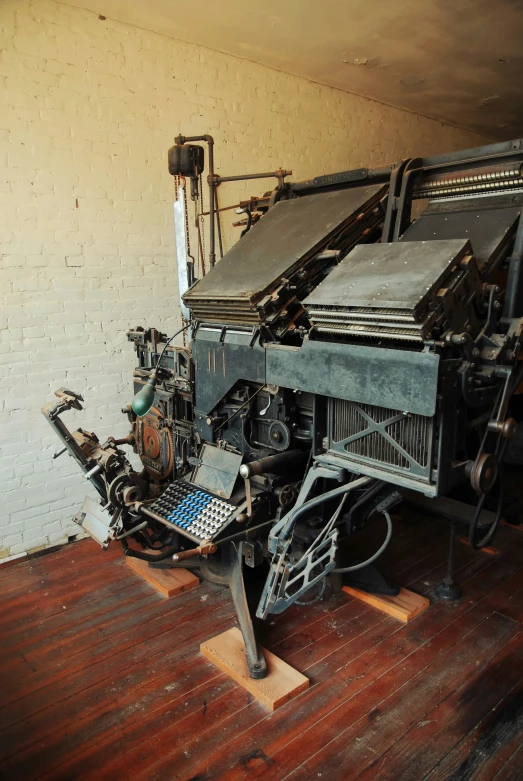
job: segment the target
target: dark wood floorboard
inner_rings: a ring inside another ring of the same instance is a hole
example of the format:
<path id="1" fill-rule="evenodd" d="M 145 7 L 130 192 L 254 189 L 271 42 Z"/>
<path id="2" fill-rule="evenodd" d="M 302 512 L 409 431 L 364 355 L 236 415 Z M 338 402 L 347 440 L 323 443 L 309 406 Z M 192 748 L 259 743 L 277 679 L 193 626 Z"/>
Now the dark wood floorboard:
<path id="1" fill-rule="evenodd" d="M 83 541 L 46 556 L 0 570 L 0 777 L 11 780 L 128 779 L 139 781 L 230 781 L 247 778 L 346 781 L 512 781 L 523 778 L 523 531 L 503 526 L 496 540 L 499 555 L 478 554 L 465 545 L 457 545 L 456 578 L 463 587 L 463 598 L 454 605 L 435 601 L 433 590 L 445 573 L 448 525 L 405 508 L 394 520 L 395 537 L 380 566 L 387 577 L 431 598 L 431 607 L 407 626 L 341 593 L 308 608 L 296 606 L 263 626 L 263 644 L 310 678 L 311 688 L 273 715 L 199 655 L 199 643 L 236 623 L 228 592 L 209 583 L 172 601 L 163 599 L 127 567 L 116 546 L 103 553 L 93 541 Z M 372 550 L 384 529 L 381 522 L 355 542 L 362 555 Z"/>

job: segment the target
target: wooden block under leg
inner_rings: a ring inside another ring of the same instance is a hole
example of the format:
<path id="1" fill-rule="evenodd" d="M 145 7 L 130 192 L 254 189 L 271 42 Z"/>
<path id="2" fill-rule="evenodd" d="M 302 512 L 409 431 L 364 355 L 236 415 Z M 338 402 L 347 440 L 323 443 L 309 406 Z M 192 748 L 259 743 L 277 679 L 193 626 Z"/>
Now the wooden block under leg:
<path id="1" fill-rule="evenodd" d="M 495 555 L 499 554 L 499 550 L 492 546 L 485 546 L 478 549 L 478 550 L 491 555 Z M 462 537 L 460 540 L 461 543 L 470 546 L 470 540 L 466 537 Z"/>
<path id="2" fill-rule="evenodd" d="M 176 568 L 164 570 L 150 568 L 148 562 L 136 558 L 126 557 L 127 564 L 139 575 L 149 583 L 161 594 L 166 597 L 172 597 L 196 587 L 199 585 L 199 580 L 193 573 L 188 570 L 180 568 Z"/>
<path id="3" fill-rule="evenodd" d="M 429 607 L 430 601 L 426 598 L 404 588 L 400 588 L 398 595 L 394 596 L 371 594 L 345 585 L 342 590 L 346 593 L 382 611 L 406 623 L 421 613 Z"/>
<path id="4" fill-rule="evenodd" d="M 266 649 L 262 649 L 266 661 L 268 672 L 267 677 L 263 679 L 252 679 L 249 674 L 245 653 L 245 647 L 241 631 L 235 627 L 201 644 L 200 651 L 205 657 L 233 679 L 237 683 L 248 691 L 257 699 L 273 711 L 309 687 L 309 680 L 285 662 Z"/>
<path id="5" fill-rule="evenodd" d="M 500 520 L 500 524 L 519 531 L 523 531 L 523 524 L 514 524 L 509 521 L 503 518 Z"/>

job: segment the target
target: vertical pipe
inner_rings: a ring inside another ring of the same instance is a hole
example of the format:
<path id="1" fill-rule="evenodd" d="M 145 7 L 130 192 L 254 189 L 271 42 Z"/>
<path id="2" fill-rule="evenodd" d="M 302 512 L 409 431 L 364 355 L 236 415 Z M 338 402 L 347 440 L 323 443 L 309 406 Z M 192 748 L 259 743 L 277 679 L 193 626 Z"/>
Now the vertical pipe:
<path id="1" fill-rule="evenodd" d="M 218 190 L 216 185 L 214 189 L 215 197 L 216 218 L 217 224 L 218 240 L 220 252 L 220 259 L 223 258 L 223 247 L 221 227 L 219 206 L 218 197 Z"/>
<path id="2" fill-rule="evenodd" d="M 215 264 L 216 260 L 215 249 L 215 196 L 214 165 L 214 152 L 213 148 L 214 144 L 214 140 L 209 136 L 206 137 L 209 150 L 209 174 L 208 178 L 209 186 L 209 200 L 210 222 L 210 250 L 209 255 L 210 265 L 211 269 Z"/>

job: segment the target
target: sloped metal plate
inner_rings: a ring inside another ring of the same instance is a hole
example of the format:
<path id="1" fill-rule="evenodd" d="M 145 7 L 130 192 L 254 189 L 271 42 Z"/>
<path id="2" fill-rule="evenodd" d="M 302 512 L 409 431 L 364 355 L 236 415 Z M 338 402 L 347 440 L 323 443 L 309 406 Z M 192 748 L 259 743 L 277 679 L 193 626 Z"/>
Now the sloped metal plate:
<path id="1" fill-rule="evenodd" d="M 464 256 L 467 245 L 466 239 L 455 240 L 399 242 L 356 246 L 304 302 L 305 307 L 330 306 L 338 308 L 360 307 L 405 309 L 411 311 L 423 303 L 445 277 L 452 265 Z"/>
<path id="2" fill-rule="evenodd" d="M 189 306 L 193 300 L 212 299 L 239 299 L 255 301 L 298 266 L 305 257 L 326 247 L 329 239 L 347 220 L 356 216 L 368 201 L 377 196 L 383 185 L 374 185 L 324 193 L 278 202 L 268 212 L 247 234 L 230 249 L 219 263 L 187 292 L 184 299 Z"/>
<path id="3" fill-rule="evenodd" d="M 433 202 L 406 231 L 401 238 L 402 243 L 422 240 L 439 241 L 454 239 L 469 239 L 480 268 L 489 263 L 506 246 L 516 226 L 522 208 L 520 204 L 502 208 L 497 205 L 496 200 L 502 204 L 508 200 L 515 201 L 514 195 L 510 199 L 499 197 L 458 200 L 443 203 Z"/>

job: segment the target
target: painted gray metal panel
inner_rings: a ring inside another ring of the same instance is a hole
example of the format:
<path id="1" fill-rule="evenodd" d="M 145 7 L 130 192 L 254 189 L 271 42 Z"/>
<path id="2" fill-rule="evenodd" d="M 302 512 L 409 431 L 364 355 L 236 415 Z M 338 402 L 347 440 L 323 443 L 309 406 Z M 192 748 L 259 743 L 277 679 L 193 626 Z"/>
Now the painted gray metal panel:
<path id="1" fill-rule="evenodd" d="M 204 277 L 197 282 L 186 295 L 186 300 L 189 305 L 193 299 L 241 298 L 250 301 L 257 301 L 282 278 L 299 265 L 303 258 L 327 246 L 329 237 L 383 188 L 380 184 L 308 196 L 276 203 L 250 231 L 228 251 L 221 261 Z"/>
<path id="2" fill-rule="evenodd" d="M 455 260 L 463 256 L 466 246 L 466 239 L 359 245 L 353 249 L 304 302 L 306 307 L 318 306 L 392 308 L 412 310 L 421 305 L 445 276 Z"/>
<path id="3" fill-rule="evenodd" d="M 267 359 L 266 382 L 308 392 L 430 416 L 435 413 L 438 376 L 439 356 L 432 354 L 381 348 L 363 345 L 350 345 L 331 342 L 305 341 L 301 348 L 284 348 L 277 346 L 267 346 L 266 351 Z"/>
<path id="4" fill-rule="evenodd" d="M 248 346 L 253 336 L 249 333 L 239 333 L 231 330 L 227 331 L 224 344 L 220 342 L 220 330 L 213 330 L 203 327 L 198 330 L 192 345 L 192 353 L 195 364 L 196 409 L 205 414 L 209 414 L 236 382 L 241 379 L 265 384 L 265 350 L 256 342 L 252 347 Z"/>

